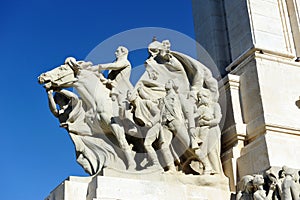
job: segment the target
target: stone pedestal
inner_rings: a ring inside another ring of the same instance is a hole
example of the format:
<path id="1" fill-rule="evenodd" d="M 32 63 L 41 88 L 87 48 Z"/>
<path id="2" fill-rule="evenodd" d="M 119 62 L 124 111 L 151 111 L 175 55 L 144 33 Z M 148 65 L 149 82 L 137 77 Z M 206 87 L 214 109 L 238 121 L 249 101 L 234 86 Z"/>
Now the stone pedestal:
<path id="1" fill-rule="evenodd" d="M 163 173 L 158 171 L 156 172 L 131 173 L 121 172 L 111 169 L 105 169 L 104 172 L 113 176 L 78 177 L 71 176 L 55 189 L 50 194 L 45 200 L 115 200 L 119 199 L 124 200 L 169 200 L 213 200 L 217 199 L 228 200 L 230 199 L 230 194 L 228 186 L 228 180 L 226 177 L 217 175 L 203 175 L 199 176 L 191 175 L 186 175 L 179 173 L 173 174 Z"/>

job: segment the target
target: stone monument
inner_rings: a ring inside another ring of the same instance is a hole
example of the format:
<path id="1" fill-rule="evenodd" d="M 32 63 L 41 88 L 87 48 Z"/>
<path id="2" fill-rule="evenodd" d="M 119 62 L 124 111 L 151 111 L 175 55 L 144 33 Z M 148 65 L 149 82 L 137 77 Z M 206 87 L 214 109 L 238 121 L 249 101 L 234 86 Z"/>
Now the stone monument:
<path id="1" fill-rule="evenodd" d="M 145 62 L 145 72 L 134 86 L 129 81 L 131 69 L 131 65 L 127 58 L 128 54 L 127 48 L 122 46 L 118 47 L 115 53 L 116 59 L 113 63 L 103 64 L 95 64 L 85 61 L 79 61 L 72 57 L 66 58 L 65 62 L 60 66 L 39 76 L 38 80 L 44 87 L 47 94 L 50 110 L 59 121 L 61 127 L 66 129 L 75 147 L 77 161 L 91 177 L 70 177 L 49 194 L 46 200 L 82 200 L 127 199 L 192 199 L 196 200 L 213 199 L 230 199 L 228 178 L 224 175 L 220 158 L 221 146 L 221 132 L 219 124 L 222 117 L 221 108 L 218 102 L 219 96 L 218 83 L 209 69 L 198 61 L 184 54 L 170 50 L 171 43 L 167 40 L 160 42 L 155 40 L 148 45 L 149 58 Z M 103 76 L 103 70 L 110 70 L 107 76 Z M 72 91 L 66 88 L 74 88 L 76 92 Z"/>
<path id="2" fill-rule="evenodd" d="M 252 184 L 242 184 L 241 190 L 248 199 L 253 198 L 253 180 L 256 174 L 265 174 L 271 170 L 278 180 L 282 179 L 277 175 L 285 165 L 297 172 L 300 168 L 300 117 L 299 102 L 300 87 L 299 83 L 300 77 L 300 14 L 300 0 L 241 0 L 237 1 L 227 0 L 205 0 L 201 1 L 193 0 L 193 10 L 196 38 L 199 43 L 207 50 L 217 65 L 220 72 L 219 80 L 220 96 L 220 102 L 227 102 L 221 105 L 225 121 L 222 131 L 221 158 L 225 174 L 230 180 L 230 189 L 234 194 L 237 186 L 241 182 Z M 286 184 L 278 183 L 276 187 L 284 190 L 288 185 L 295 187 L 290 175 Z M 296 195 L 293 190 L 292 196 L 281 195 L 281 199 L 298 199 L 300 194 Z M 262 182 L 257 178 L 255 185 L 260 191 Z M 295 184 L 299 181 L 293 175 Z M 276 199 L 273 194 L 272 199 Z"/>

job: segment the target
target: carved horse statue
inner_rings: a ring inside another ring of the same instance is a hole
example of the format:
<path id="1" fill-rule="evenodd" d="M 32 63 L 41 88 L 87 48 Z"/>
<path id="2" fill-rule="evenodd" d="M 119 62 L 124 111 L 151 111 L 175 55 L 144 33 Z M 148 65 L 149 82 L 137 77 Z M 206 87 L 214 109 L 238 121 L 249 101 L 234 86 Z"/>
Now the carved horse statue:
<path id="1" fill-rule="evenodd" d="M 83 61 L 77 61 L 73 58 L 67 58 L 65 64 L 45 73 L 41 74 L 38 78 L 39 83 L 44 85 L 45 89 L 66 88 L 74 87 L 78 93 L 86 107 L 87 121 L 92 130 L 93 134 L 101 133 L 108 134 L 112 133 L 116 138 L 119 146 L 124 153 L 127 161 L 127 169 L 134 169 L 136 166 L 130 147 L 125 137 L 125 133 L 124 129 L 117 120 L 117 117 L 113 113 L 113 103 L 110 97 L 110 90 L 102 83 L 97 75 L 97 73 L 87 69 L 92 66 L 92 63 Z"/>

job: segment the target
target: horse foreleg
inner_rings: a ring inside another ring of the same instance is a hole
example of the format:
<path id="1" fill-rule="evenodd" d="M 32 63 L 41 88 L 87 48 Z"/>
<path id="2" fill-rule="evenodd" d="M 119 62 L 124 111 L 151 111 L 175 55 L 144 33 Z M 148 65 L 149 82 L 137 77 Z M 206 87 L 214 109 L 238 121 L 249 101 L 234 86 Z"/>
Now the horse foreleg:
<path id="1" fill-rule="evenodd" d="M 96 111 L 97 106 L 95 101 L 91 94 L 86 89 L 85 87 L 79 85 L 79 86 L 76 87 L 77 91 L 79 92 L 80 96 L 87 105 L 87 107 L 92 109 L 92 111 Z"/>

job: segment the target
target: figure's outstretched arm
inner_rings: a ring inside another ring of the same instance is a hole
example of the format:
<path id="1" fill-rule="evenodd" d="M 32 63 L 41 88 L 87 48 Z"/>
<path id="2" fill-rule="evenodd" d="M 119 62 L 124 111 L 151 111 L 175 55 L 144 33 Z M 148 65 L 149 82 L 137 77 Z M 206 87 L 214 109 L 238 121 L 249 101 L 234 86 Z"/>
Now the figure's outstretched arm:
<path id="1" fill-rule="evenodd" d="M 74 104 L 77 104 L 79 100 L 78 96 L 74 93 L 70 91 L 63 89 L 59 91 L 56 91 L 62 94 L 68 98 L 68 99 L 72 100 L 73 105 Z"/>
<path id="2" fill-rule="evenodd" d="M 55 101 L 53 95 L 53 90 L 48 90 L 47 92 L 48 98 L 48 102 L 50 110 L 55 117 L 58 117 L 59 113 L 59 111 L 57 109 Z"/>
<path id="3" fill-rule="evenodd" d="M 100 64 L 99 67 L 100 70 L 117 70 L 121 69 L 130 65 L 129 61 L 125 60 L 127 61 L 117 61 L 112 63 L 104 64 Z"/>
<path id="4" fill-rule="evenodd" d="M 96 65 L 92 66 L 88 66 L 86 69 L 93 72 L 100 73 L 101 67 L 100 69 L 100 65 Z"/>

